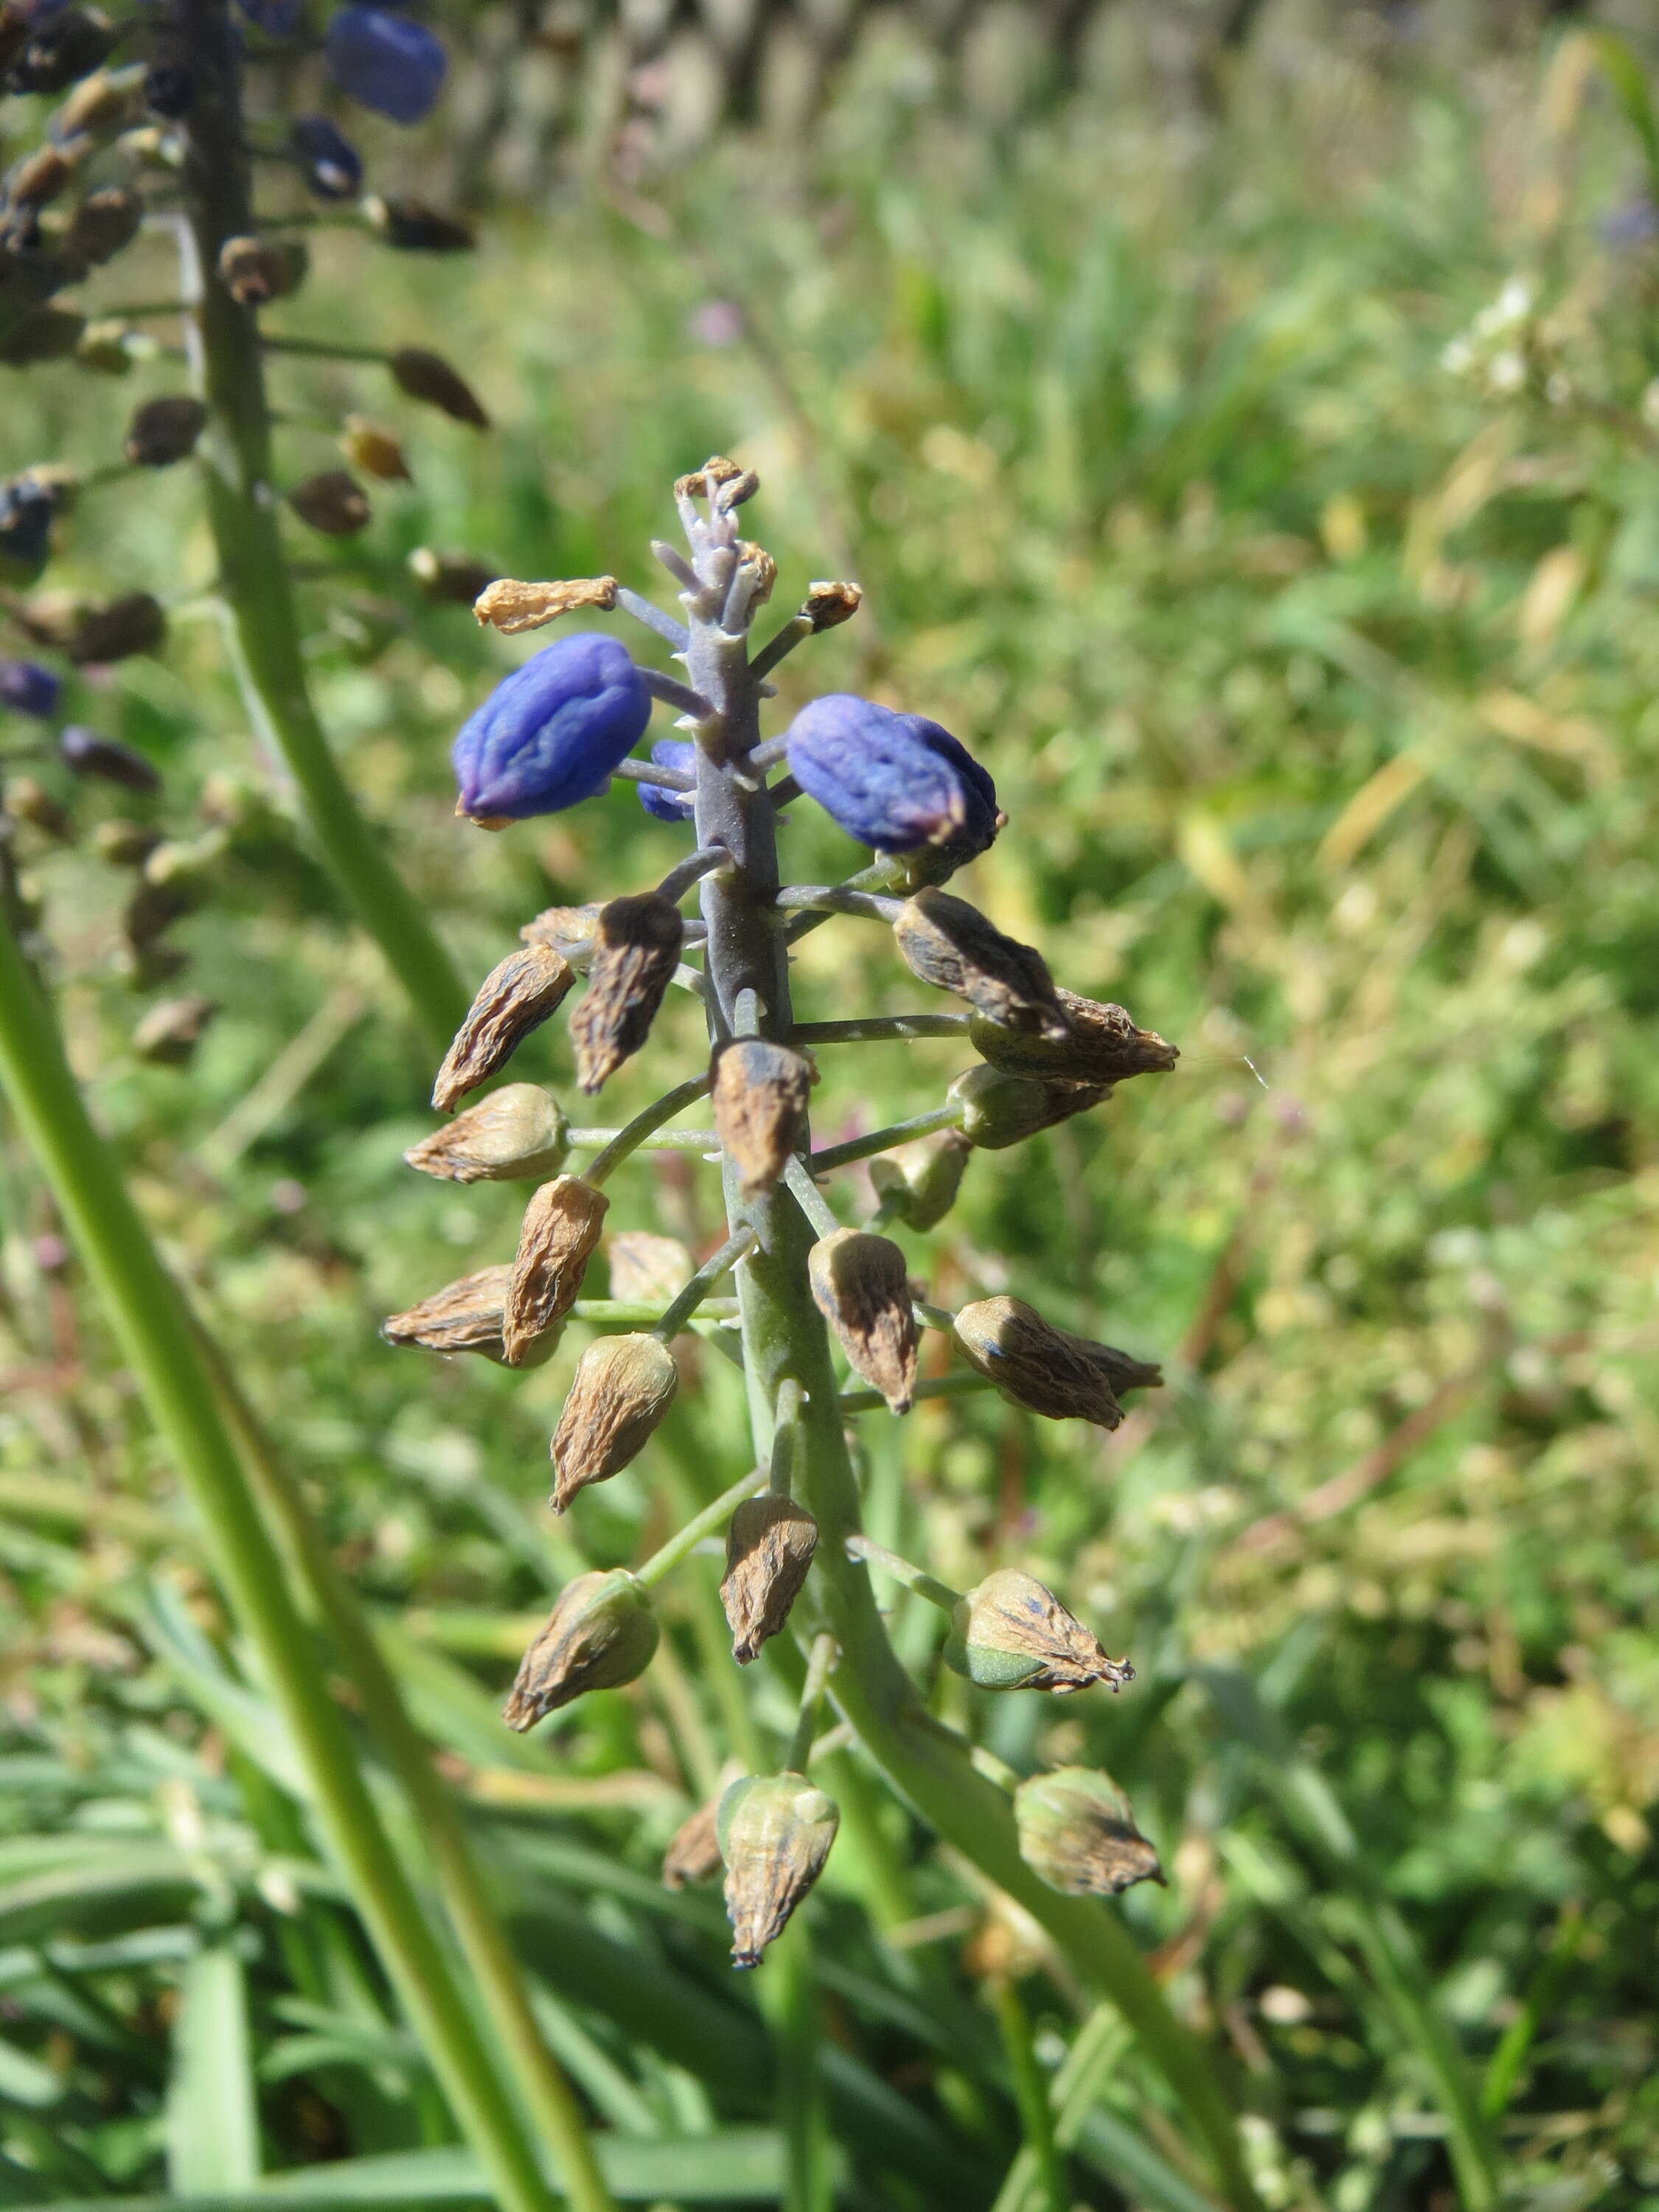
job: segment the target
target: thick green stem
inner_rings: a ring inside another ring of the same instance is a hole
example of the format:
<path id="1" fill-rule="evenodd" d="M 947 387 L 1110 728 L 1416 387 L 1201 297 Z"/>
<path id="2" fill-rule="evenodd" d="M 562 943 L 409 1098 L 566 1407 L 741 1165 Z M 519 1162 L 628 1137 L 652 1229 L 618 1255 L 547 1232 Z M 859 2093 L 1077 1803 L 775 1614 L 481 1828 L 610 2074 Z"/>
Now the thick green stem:
<path id="1" fill-rule="evenodd" d="M 201 58 L 195 103 L 183 124 L 186 335 L 198 391 L 210 410 L 210 428 L 199 450 L 235 669 L 258 734 L 285 758 L 327 862 L 361 922 L 407 991 L 428 1042 L 444 1049 L 466 1010 L 467 994 L 422 906 L 403 882 L 362 814 L 330 750 L 310 697 L 298 617 L 281 538 L 261 345 L 255 312 L 235 302 L 218 276 L 219 257 L 226 240 L 253 230 L 248 165 L 241 143 L 239 47 L 225 0 L 184 0 L 183 27 L 186 46 Z"/>
<path id="2" fill-rule="evenodd" d="M 0 926 L 0 1078 L 101 1294 L 146 1405 L 203 1521 L 218 1575 L 302 1764 L 323 1829 L 380 1956 L 467 2137 L 510 2212 L 545 2212 L 552 2201 L 532 2141 L 381 1822 L 307 1626 L 295 1605 L 279 1558 L 252 1500 L 185 1307 L 132 1203 L 118 1168 L 90 1123 L 51 1018 L 9 929 Z"/>

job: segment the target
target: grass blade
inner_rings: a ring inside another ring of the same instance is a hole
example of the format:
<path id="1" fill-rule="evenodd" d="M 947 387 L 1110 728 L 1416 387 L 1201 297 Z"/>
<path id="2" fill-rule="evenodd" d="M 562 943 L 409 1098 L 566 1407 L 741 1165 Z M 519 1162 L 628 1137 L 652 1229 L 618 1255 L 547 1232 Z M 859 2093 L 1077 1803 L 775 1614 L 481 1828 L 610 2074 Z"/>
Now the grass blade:
<path id="1" fill-rule="evenodd" d="M 228 1943 L 203 1951 L 185 1970 L 173 2034 L 173 2070 L 167 2100 L 167 2172 L 170 2186 L 182 2194 L 250 2188 L 258 2179 L 260 2168 L 258 2113 L 244 1973 L 241 1962 Z"/>

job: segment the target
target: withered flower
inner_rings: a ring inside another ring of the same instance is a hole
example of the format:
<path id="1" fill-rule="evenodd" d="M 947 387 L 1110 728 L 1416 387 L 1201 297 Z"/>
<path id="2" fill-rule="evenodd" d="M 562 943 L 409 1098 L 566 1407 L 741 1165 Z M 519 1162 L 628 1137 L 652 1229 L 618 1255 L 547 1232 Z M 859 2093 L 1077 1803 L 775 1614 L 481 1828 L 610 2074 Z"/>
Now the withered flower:
<path id="1" fill-rule="evenodd" d="M 508 1726 L 520 1734 L 590 1689 L 618 1687 L 639 1677 L 658 1648 L 659 1631 L 647 1589 L 625 1570 L 592 1571 L 578 1577 L 562 1590 L 549 1619 L 525 1655 L 502 1714 Z"/>
<path id="2" fill-rule="evenodd" d="M 741 1665 L 752 1661 L 763 1644 L 784 1626 L 794 1600 L 805 1581 L 818 1540 L 817 1523 L 811 1513 L 791 1500 L 769 1492 L 740 1502 L 727 1528 L 726 1571 L 719 1592 L 733 1638 L 733 1658 Z"/>
<path id="3" fill-rule="evenodd" d="M 227 239 L 219 254 L 218 273 L 228 291 L 240 306 L 258 307 L 291 295 L 301 285 L 308 269 L 308 254 L 300 240 L 266 240 L 251 235 Z"/>
<path id="4" fill-rule="evenodd" d="M 994 1066 L 1019 1075 L 1109 1085 L 1142 1073 L 1170 1072 L 1179 1057 L 1177 1049 L 1156 1033 L 1139 1028 L 1124 1008 L 1112 1002 L 1097 1002 L 1060 987 L 1055 994 L 1070 1030 L 1063 1039 L 1010 1028 L 979 1012 L 970 1018 L 969 1036 L 978 1052 Z"/>
<path id="5" fill-rule="evenodd" d="M 665 1851 L 660 1875 L 663 1887 L 674 1892 L 712 1880 L 722 1866 L 717 1826 L 720 1799 L 718 1795 L 697 1808 L 678 1828 Z"/>
<path id="6" fill-rule="evenodd" d="M 289 507 L 303 523 L 321 534 L 340 537 L 355 535 L 366 526 L 372 513 L 368 495 L 346 470 L 328 470 L 313 474 L 293 487 L 287 495 Z"/>
<path id="7" fill-rule="evenodd" d="M 946 1096 L 963 1110 L 962 1134 L 977 1149 L 1005 1149 L 1103 1102 L 1110 1095 L 1111 1085 L 1030 1079 L 981 1063 L 954 1079 Z"/>
<path id="8" fill-rule="evenodd" d="M 497 1264 L 478 1270 L 449 1285 L 404 1312 L 389 1317 L 380 1325 L 383 1340 L 397 1346 L 414 1346 L 444 1352 L 473 1352 L 500 1364 L 507 1363 L 502 1329 L 505 1302 L 512 1270 L 508 1264 Z M 538 1364 L 556 1348 L 556 1331 L 542 1337 L 520 1364 Z"/>
<path id="9" fill-rule="evenodd" d="M 590 945 L 597 932 L 600 908 L 597 901 L 577 906 L 554 906 L 543 909 L 520 929 L 520 940 L 528 945 L 544 945 L 562 951 Z"/>
<path id="10" fill-rule="evenodd" d="M 690 1250 L 678 1239 L 649 1231 L 624 1231 L 610 1240 L 606 1247 L 611 1298 L 619 1302 L 647 1305 L 667 1304 L 689 1281 L 696 1267 Z"/>
<path id="11" fill-rule="evenodd" d="M 946 1664 L 981 1688 L 992 1691 L 1029 1689 L 1067 1694 L 1103 1680 L 1115 1690 L 1134 1677 L 1128 1662 L 1109 1659 L 1096 1638 L 1067 1610 L 1048 1588 L 1022 1569 L 995 1570 L 957 1602 L 943 1655 Z"/>
<path id="12" fill-rule="evenodd" d="M 1045 962 L 1036 951 L 1005 935 L 967 901 L 931 887 L 907 898 L 893 927 L 894 941 L 907 965 L 922 981 L 967 1000 L 977 1011 L 1009 1029 L 1036 1031 L 1062 1041 L 1070 1030 Z"/>
<path id="13" fill-rule="evenodd" d="M 435 1110 L 450 1112 L 465 1095 L 500 1070 L 525 1037 L 554 1012 L 574 983 L 576 975 L 568 963 L 548 945 L 535 943 L 509 955 L 492 970 L 479 990 L 438 1072 L 431 1099 Z"/>
<path id="14" fill-rule="evenodd" d="M 503 1321 L 506 1364 L 520 1366 L 531 1348 L 568 1315 L 579 1293 L 583 1271 L 599 1240 L 609 1201 L 601 1191 L 574 1176 L 564 1174 L 543 1185 L 533 1194 L 523 1217 L 519 1245 L 508 1281 Z"/>
<path id="15" fill-rule="evenodd" d="M 903 1252 L 893 1241 L 868 1231 L 842 1229 L 816 1242 L 809 1255 L 809 1276 L 814 1300 L 832 1326 L 854 1369 L 879 1392 L 895 1414 L 908 1412 L 914 1400 L 919 1334 Z"/>
<path id="16" fill-rule="evenodd" d="M 570 1021 L 580 1085 L 587 1093 L 596 1092 L 620 1064 L 642 1047 L 678 962 L 683 934 L 682 917 L 673 903 L 652 893 L 624 896 L 605 903 L 599 915 L 586 990 Z"/>
<path id="17" fill-rule="evenodd" d="M 949 1129 L 937 1132 L 893 1155 L 876 1158 L 869 1163 L 872 1182 L 888 1209 L 911 1228 L 921 1232 L 934 1227 L 950 1210 L 956 1199 L 973 1146 L 965 1132 Z"/>
<path id="18" fill-rule="evenodd" d="M 956 1314 L 954 1340 L 970 1365 L 1017 1403 L 1054 1419 L 1084 1419 L 1111 1430 L 1119 1425 L 1123 1415 L 1105 1368 L 1081 1348 L 1081 1341 L 1049 1324 L 1026 1302 L 1005 1294 L 969 1304 Z"/>
<path id="19" fill-rule="evenodd" d="M 720 1801 L 716 1828 L 726 1867 L 725 1898 L 733 1931 L 732 1960 L 738 1968 L 753 1968 L 820 1875 L 837 1831 L 840 1813 L 833 1800 L 800 1773 L 743 1778 L 731 1784 Z"/>
<path id="20" fill-rule="evenodd" d="M 1029 1866 L 1049 1886 L 1068 1894 L 1115 1896 L 1146 1879 L 1164 1886 L 1164 1877 L 1156 1850 L 1137 1829 L 1127 1802 L 1108 1775 L 1097 1771 L 1068 1766 L 1022 1782 L 1013 1798 L 1020 1853 Z"/>
<path id="21" fill-rule="evenodd" d="M 672 1352 L 653 1335 L 633 1333 L 599 1339 L 583 1352 L 551 1439 L 550 1452 L 555 1468 L 552 1510 L 562 1514 L 581 1488 L 612 1477 L 633 1462 L 668 1411 L 678 1389 L 678 1370 Z"/>
<path id="22" fill-rule="evenodd" d="M 538 1085 L 515 1083 L 488 1096 L 404 1152 L 406 1164 L 434 1177 L 461 1183 L 547 1177 L 558 1172 L 568 1150 L 566 1119 L 552 1096 Z"/>
<path id="23" fill-rule="evenodd" d="M 165 395 L 145 402 L 136 410 L 129 422 L 124 446 L 125 459 L 137 465 L 154 468 L 169 465 L 186 458 L 195 448 L 207 423 L 207 410 L 202 402 L 189 395 Z"/>
<path id="24" fill-rule="evenodd" d="M 746 1037 L 718 1048 L 714 1058 L 711 1093 L 715 1130 L 735 1167 L 744 1194 L 754 1195 L 774 1186 L 799 1141 L 815 1072 L 809 1058 L 790 1046 Z"/>
<path id="25" fill-rule="evenodd" d="M 395 350 L 389 357 L 388 365 L 395 382 L 410 398 L 433 405 L 453 418 L 482 430 L 489 427 L 489 418 L 476 395 L 458 372 L 439 355 L 423 349 L 404 347 Z"/>
<path id="26" fill-rule="evenodd" d="M 613 576 L 542 582 L 502 578 L 490 581 L 474 599 L 474 612 L 479 624 L 491 626 L 505 635 L 517 635 L 543 627 L 565 614 L 580 609 L 611 610 L 616 604 L 618 584 Z"/>
<path id="27" fill-rule="evenodd" d="M 863 596 L 860 586 L 848 581 L 817 580 L 809 584 L 808 594 L 799 612 L 811 622 L 816 633 L 845 623 L 859 611 Z"/>

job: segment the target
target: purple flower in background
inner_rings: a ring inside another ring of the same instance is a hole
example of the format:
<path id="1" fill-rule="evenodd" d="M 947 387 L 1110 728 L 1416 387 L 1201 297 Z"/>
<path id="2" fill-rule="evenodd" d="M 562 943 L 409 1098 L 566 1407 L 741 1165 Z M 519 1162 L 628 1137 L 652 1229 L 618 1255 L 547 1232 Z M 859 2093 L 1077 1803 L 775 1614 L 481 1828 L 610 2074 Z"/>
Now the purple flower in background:
<path id="1" fill-rule="evenodd" d="M 0 660 L 0 708 L 42 719 L 49 719 L 56 713 L 62 689 L 61 681 L 53 672 L 38 663 L 15 659 Z"/>
<path id="2" fill-rule="evenodd" d="M 382 8 L 354 4 L 337 10 L 328 24 L 325 40 L 327 65 L 335 82 L 352 99 L 398 123 L 411 124 L 422 119 L 435 104 L 447 67 L 444 47 L 430 30 Z"/>
<path id="3" fill-rule="evenodd" d="M 621 644 L 601 633 L 580 632 L 568 635 L 541 651 L 504 680 L 463 726 L 452 749 L 459 789 L 458 811 L 481 822 L 514 820 L 563 810 L 595 793 L 641 736 L 649 720 L 653 701 L 641 673 Z"/>
<path id="4" fill-rule="evenodd" d="M 162 779 L 154 765 L 137 751 L 84 726 L 71 725 L 62 730 L 59 738 L 60 758 L 75 774 L 98 778 L 137 793 L 149 793 L 160 789 Z"/>
<path id="5" fill-rule="evenodd" d="M 302 166 L 307 187 L 318 198 L 332 201 L 351 198 L 357 191 L 362 180 L 362 164 L 357 151 L 329 118 L 318 113 L 295 118 L 289 132 L 289 147 Z"/>
<path id="6" fill-rule="evenodd" d="M 693 793 L 643 782 L 637 787 L 640 799 L 647 812 L 665 823 L 679 823 L 693 818 Z M 669 738 L 654 742 L 649 757 L 653 764 L 690 773 L 694 769 L 696 748 L 691 741 Z"/>
<path id="7" fill-rule="evenodd" d="M 829 694 L 812 702 L 796 717 L 787 734 L 787 765 L 799 783 L 848 835 L 876 849 L 899 854 L 933 843 L 963 861 L 988 848 L 1001 825 L 993 781 L 951 734 L 925 717 L 900 714 L 853 695 Z"/>

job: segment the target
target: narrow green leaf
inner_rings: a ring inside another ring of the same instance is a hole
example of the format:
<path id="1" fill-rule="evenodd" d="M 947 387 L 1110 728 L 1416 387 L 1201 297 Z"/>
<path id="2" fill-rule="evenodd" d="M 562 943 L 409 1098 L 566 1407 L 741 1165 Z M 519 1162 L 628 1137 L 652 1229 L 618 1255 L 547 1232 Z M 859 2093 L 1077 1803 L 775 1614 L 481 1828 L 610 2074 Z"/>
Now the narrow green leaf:
<path id="1" fill-rule="evenodd" d="M 243 1967 L 228 1943 L 203 1951 L 184 1971 L 173 2033 L 173 2069 L 167 2104 L 167 2170 L 170 2185 L 180 2193 L 245 2189 L 258 2180 L 260 2170 L 258 2115 Z"/>
<path id="2" fill-rule="evenodd" d="M 1599 31 L 1589 33 L 1590 43 L 1620 106 L 1638 138 L 1648 168 L 1650 189 L 1659 193 L 1659 125 L 1645 69 L 1628 41 L 1613 31 Z"/>

